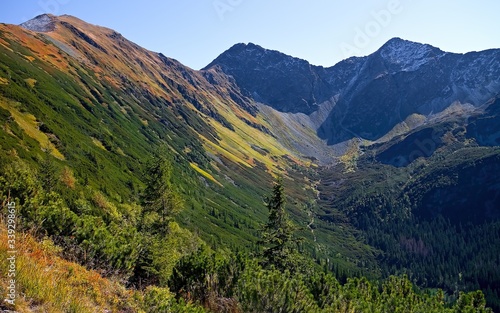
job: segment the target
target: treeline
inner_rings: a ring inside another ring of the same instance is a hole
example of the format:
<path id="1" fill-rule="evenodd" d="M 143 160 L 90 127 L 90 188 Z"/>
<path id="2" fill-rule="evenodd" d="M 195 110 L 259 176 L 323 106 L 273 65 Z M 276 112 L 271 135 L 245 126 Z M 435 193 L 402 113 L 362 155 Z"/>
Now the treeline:
<path id="1" fill-rule="evenodd" d="M 365 215 L 357 224 L 365 231 L 367 243 L 384 251 L 380 258 L 381 267 L 384 274 L 405 273 L 418 285 L 424 287 L 437 287 L 442 288 L 448 293 L 456 298 L 460 291 L 477 290 L 483 290 L 490 306 L 496 310 L 500 310 L 500 272 L 497 267 L 500 262 L 500 222 L 493 221 L 479 225 L 469 223 L 455 224 L 441 215 L 429 221 L 415 216 L 405 220 L 394 221 L 389 224 Z"/>
<path id="2" fill-rule="evenodd" d="M 456 299 L 461 291 L 465 292 L 481 289 L 485 295 L 488 305 L 495 311 L 500 311 L 500 253 L 500 221 L 498 217 L 498 148 L 472 147 L 462 148 L 452 147 L 436 153 L 427 159 L 420 159 L 405 168 L 361 163 L 356 173 L 341 175 L 342 168 L 334 168 L 322 175 L 324 182 L 321 188 L 322 206 L 337 214 L 321 214 L 320 218 L 332 222 L 339 220 L 338 216 L 361 231 L 363 240 L 379 251 L 378 262 L 383 277 L 396 274 L 406 274 L 413 283 L 423 288 L 442 288 L 451 300 Z"/>
<path id="3" fill-rule="evenodd" d="M 379 263 L 383 278 L 395 274 L 406 274 L 413 283 L 423 288 L 441 288 L 448 294 L 450 299 L 456 299 L 460 291 L 483 290 L 489 306 L 496 311 L 500 310 L 500 272 L 497 267 L 500 262 L 500 221 L 496 220 L 486 221 L 480 224 L 469 222 L 458 223 L 456 215 L 453 220 L 440 214 L 420 216 L 417 212 L 412 212 L 407 198 L 403 197 L 396 199 L 391 195 L 375 192 L 375 193 L 352 198 L 344 202 L 342 207 L 350 222 L 363 232 L 366 243 L 380 250 Z"/>
<path id="4" fill-rule="evenodd" d="M 258 251 L 254 253 L 231 251 L 224 248 L 212 249 L 194 234 L 180 227 L 175 221 L 175 216 L 183 207 L 184 201 L 172 181 L 172 161 L 164 150 L 148 163 L 145 179 L 146 188 L 140 191 L 140 203 L 117 203 L 100 191 L 81 185 L 69 167 L 57 167 L 49 153 L 40 158 L 38 169 L 19 159 L 3 160 L 0 179 L 0 198 L 14 200 L 17 204 L 19 230 L 30 232 L 41 239 L 49 238 L 62 248 L 62 253 L 66 258 L 100 271 L 103 275 L 120 280 L 130 288 L 144 290 L 139 305 L 144 312 L 491 312 L 486 306 L 482 292 L 459 293 L 455 302 L 449 302 L 442 291 L 417 290 L 407 277 L 391 277 L 382 282 L 371 282 L 365 278 L 350 278 L 341 284 L 333 274 L 320 268 L 311 260 L 300 255 L 296 248 L 301 239 L 295 236 L 296 227 L 289 220 L 286 212 L 285 193 L 282 182 L 278 180 L 266 202 L 269 213 L 268 221 L 262 228 Z M 23 293 L 23 286 L 19 286 L 19 292 Z"/>

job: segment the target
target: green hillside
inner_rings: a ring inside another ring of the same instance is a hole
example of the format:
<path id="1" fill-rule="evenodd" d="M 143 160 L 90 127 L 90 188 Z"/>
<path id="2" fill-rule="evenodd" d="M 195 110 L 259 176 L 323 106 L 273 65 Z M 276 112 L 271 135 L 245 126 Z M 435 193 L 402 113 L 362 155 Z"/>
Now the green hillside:
<path id="1" fill-rule="evenodd" d="M 438 212 L 424 209 L 436 205 L 436 192 L 459 193 L 466 189 L 484 203 L 492 191 L 476 189 L 466 178 L 476 171 L 496 172 L 500 152 L 494 147 L 481 147 L 460 136 L 455 143 L 461 150 L 449 144 L 430 157 L 400 168 L 385 164 L 383 158 L 397 150 L 404 138 L 379 146 L 359 147 L 352 143 L 346 154 L 327 167 L 281 143 L 270 122 L 254 102 L 231 78 L 215 68 L 197 72 L 163 55 L 143 49 L 109 29 L 91 25 L 70 16 L 50 17 L 55 26 L 50 32 L 35 32 L 11 25 L 0 24 L 0 190 L 2 226 L 9 221 L 9 203 L 16 203 L 16 260 L 17 307 L 2 302 L 0 309 L 15 309 L 21 312 L 224 312 L 293 312 L 489 312 L 481 289 L 487 293 L 488 305 L 498 306 L 497 245 L 489 250 L 482 248 L 488 238 L 500 236 L 494 210 L 480 217 L 461 209 L 462 218 L 477 224 L 463 225 L 453 217 L 455 213 L 450 206 Z M 276 177 L 282 177 L 284 210 L 290 232 L 282 233 L 282 227 L 264 227 L 272 217 L 269 201 L 276 189 Z M 276 236 L 278 244 L 286 246 L 277 257 L 270 258 L 262 239 Z M 1 263 L 0 292 L 9 291 L 9 264 Z M 1 255 L 4 260 L 9 254 L 6 227 L 2 227 Z M 496 176 L 485 175 L 479 185 L 497 186 Z M 460 241 L 459 233 L 467 233 L 472 242 Z M 450 258 L 448 250 L 464 252 Z M 489 260 L 480 270 L 473 265 Z"/>

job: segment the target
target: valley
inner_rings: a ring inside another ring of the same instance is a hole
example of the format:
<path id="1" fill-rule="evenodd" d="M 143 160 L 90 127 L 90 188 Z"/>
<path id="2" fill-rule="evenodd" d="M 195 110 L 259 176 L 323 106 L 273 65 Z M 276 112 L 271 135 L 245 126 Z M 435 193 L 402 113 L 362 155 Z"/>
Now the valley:
<path id="1" fill-rule="evenodd" d="M 460 54 L 445 52 L 433 46 L 394 38 L 370 56 L 349 58 L 327 69 L 252 43 L 234 45 L 201 70 L 194 70 L 160 53 L 148 51 L 108 28 L 93 25 L 71 16 L 42 15 L 19 26 L 0 23 L 0 196 L 19 202 L 19 226 L 37 241 L 52 242 L 46 253 L 60 267 L 71 261 L 86 268 L 75 267 L 80 279 L 95 272 L 119 283 L 121 287 L 102 283 L 108 294 L 129 299 L 123 308 L 104 296 L 80 309 L 92 311 L 98 305 L 128 312 L 148 311 L 148 304 L 167 301 L 164 312 L 179 312 L 188 307 L 195 312 L 242 312 L 268 309 L 258 306 L 290 293 L 308 305 L 288 311 L 315 312 L 345 312 L 357 306 L 333 295 L 342 294 L 358 299 L 365 285 L 377 300 L 368 305 L 386 305 L 388 290 L 396 287 L 422 289 L 414 297 L 423 305 L 453 312 L 470 303 L 485 305 L 475 290 L 483 291 L 487 306 L 500 311 L 500 123 L 500 49 Z M 259 267 L 261 230 L 269 217 L 268 198 L 280 176 L 286 193 L 286 209 L 297 236 L 296 259 L 304 264 L 296 276 L 281 276 L 278 270 Z M 160 183 L 152 183 L 159 172 L 166 183 L 167 202 L 179 198 L 174 206 L 159 206 L 145 196 Z M 36 300 L 22 304 L 27 313 L 35 302 L 50 301 L 26 286 L 20 286 Z M 393 291 L 401 301 L 407 293 L 398 289 Z M 25 244 L 36 251 L 45 249 L 32 242 Z M 266 278 L 257 283 L 251 270 Z M 267 285 L 283 285 L 281 294 Z"/>

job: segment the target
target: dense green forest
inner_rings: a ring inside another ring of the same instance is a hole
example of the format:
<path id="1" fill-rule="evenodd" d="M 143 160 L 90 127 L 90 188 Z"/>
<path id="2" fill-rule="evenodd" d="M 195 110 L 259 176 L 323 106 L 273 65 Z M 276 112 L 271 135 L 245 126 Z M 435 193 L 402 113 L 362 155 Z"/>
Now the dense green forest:
<path id="1" fill-rule="evenodd" d="M 478 188 L 482 184 L 495 185 L 499 154 L 498 149 L 474 146 L 462 147 L 458 149 L 444 149 L 427 160 L 420 160 L 405 168 L 396 168 L 380 164 L 376 166 L 361 163 L 358 172 L 347 175 L 352 184 L 334 188 L 332 182 L 346 178 L 341 176 L 342 168 L 336 168 L 324 173 L 324 183 L 321 187 L 323 211 L 319 218 L 332 221 L 347 220 L 361 230 L 367 243 L 380 251 L 378 257 L 382 277 L 395 274 L 405 274 L 415 284 L 424 288 L 433 287 L 443 288 L 450 297 L 456 298 L 460 291 L 480 289 L 484 292 L 489 305 L 496 311 L 500 309 L 500 273 L 498 269 L 500 242 L 500 222 L 494 217 L 498 209 L 488 203 L 494 203 L 498 193 L 494 188 Z M 443 201 L 445 197 L 460 199 L 463 202 Z"/>

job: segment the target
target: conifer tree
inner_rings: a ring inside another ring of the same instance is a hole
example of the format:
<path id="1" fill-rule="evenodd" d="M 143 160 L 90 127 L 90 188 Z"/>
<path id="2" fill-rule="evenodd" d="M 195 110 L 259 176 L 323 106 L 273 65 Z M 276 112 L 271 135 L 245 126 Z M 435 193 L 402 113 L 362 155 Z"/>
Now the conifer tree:
<path id="1" fill-rule="evenodd" d="M 278 177 L 274 184 L 272 195 L 266 199 L 266 206 L 269 211 L 269 215 L 268 220 L 263 229 L 262 239 L 258 242 L 263 246 L 262 258 L 263 257 L 263 266 L 273 266 L 282 271 L 286 269 L 293 271 L 295 266 L 294 262 L 292 257 L 294 253 L 294 245 L 297 241 L 293 236 L 295 228 L 289 219 L 286 213 L 286 198 L 284 190 L 282 177 Z"/>
<path id="2" fill-rule="evenodd" d="M 57 170 L 56 165 L 52 158 L 51 152 L 52 148 L 48 147 L 44 149 L 44 154 L 43 159 L 40 160 L 40 169 L 38 173 L 38 178 L 43 188 L 47 193 L 53 191 L 57 184 Z"/>
<path id="3" fill-rule="evenodd" d="M 162 146 L 147 168 L 146 175 L 146 188 L 143 194 L 143 226 L 149 225 L 150 231 L 166 234 L 168 231 L 168 225 L 175 215 L 181 211 L 183 204 L 182 199 L 172 183 L 173 167 L 166 148 Z"/>

